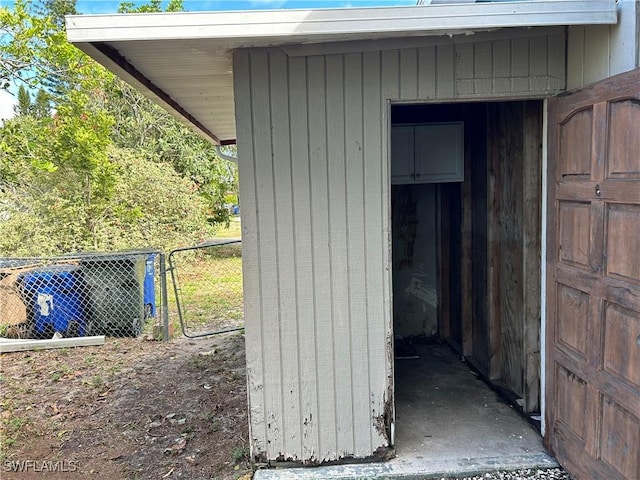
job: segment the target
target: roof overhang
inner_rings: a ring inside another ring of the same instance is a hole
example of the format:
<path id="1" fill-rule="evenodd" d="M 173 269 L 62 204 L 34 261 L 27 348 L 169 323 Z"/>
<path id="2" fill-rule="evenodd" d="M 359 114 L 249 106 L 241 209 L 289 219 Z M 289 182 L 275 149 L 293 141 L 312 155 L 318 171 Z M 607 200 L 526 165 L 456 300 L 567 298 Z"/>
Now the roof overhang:
<path id="1" fill-rule="evenodd" d="M 616 0 L 534 0 L 526 1 L 469 3 L 416 6 L 339 9 L 244 11 L 236 12 L 192 12 L 145 14 L 91 15 L 67 16 L 66 21 L 68 39 L 86 53 L 193 127 L 215 144 L 235 143 L 235 127 L 231 52 L 236 48 L 277 46 L 289 48 L 293 55 L 299 45 L 378 40 L 397 38 L 466 34 L 509 27 L 538 27 L 617 23 Z"/>

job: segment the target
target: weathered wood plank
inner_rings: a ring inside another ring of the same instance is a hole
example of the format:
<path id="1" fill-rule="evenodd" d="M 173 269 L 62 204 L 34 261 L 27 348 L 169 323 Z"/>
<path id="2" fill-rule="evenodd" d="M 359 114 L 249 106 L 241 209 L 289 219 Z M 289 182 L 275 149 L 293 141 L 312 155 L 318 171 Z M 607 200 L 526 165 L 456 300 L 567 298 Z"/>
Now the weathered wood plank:
<path id="1" fill-rule="evenodd" d="M 511 42 L 508 40 L 497 40 L 492 42 L 493 54 L 493 70 L 494 92 L 497 93 L 505 93 L 511 91 Z"/>
<path id="2" fill-rule="evenodd" d="M 471 162 L 473 166 L 471 170 L 472 240 L 472 273 L 473 277 L 472 286 L 473 303 L 472 307 L 473 321 L 473 356 L 476 364 L 487 377 L 489 370 L 489 334 L 487 285 L 488 249 L 487 235 L 488 219 L 488 198 L 487 194 L 488 178 L 487 153 L 487 128 L 486 124 L 487 110 L 486 105 L 478 105 L 469 110 L 469 118 L 472 123 L 469 148 L 472 154 Z"/>
<path id="3" fill-rule="evenodd" d="M 402 49 L 400 53 L 399 76 L 400 80 L 400 98 L 404 100 L 414 100 L 418 98 L 418 53 L 417 49 Z"/>
<path id="4" fill-rule="evenodd" d="M 530 64 L 529 68 L 530 72 L 530 89 L 538 90 L 539 89 L 546 89 L 548 81 L 547 74 L 548 52 L 547 37 L 537 37 L 529 40 L 529 60 Z"/>
<path id="5" fill-rule="evenodd" d="M 314 298 L 312 271 L 312 241 L 309 152 L 308 147 L 307 71 L 307 60 L 303 57 L 289 58 L 289 94 L 292 173 L 294 236 L 293 252 L 295 263 L 296 297 L 296 314 L 298 325 L 299 363 L 300 413 L 302 448 L 300 460 L 309 460 L 315 458 L 319 451 L 318 414 L 318 394 L 317 385 L 315 320 L 313 308 Z"/>
<path id="6" fill-rule="evenodd" d="M 318 400 L 318 429 L 320 440 L 317 460 L 332 458 L 335 451 L 336 438 L 335 379 L 333 375 L 333 336 L 330 259 L 329 248 L 329 211 L 327 157 L 327 125 L 326 108 L 327 96 L 325 57 L 312 57 L 307 60 L 307 98 L 309 125 L 309 156 L 310 193 L 312 244 L 309 254 L 313 257 L 312 270 L 313 292 L 313 309 L 315 320 L 315 332 L 307 332 L 316 336 L 316 357 Z"/>
<path id="7" fill-rule="evenodd" d="M 373 52 L 368 52 L 363 55 L 363 78 L 367 79 L 363 87 L 363 122 L 365 237 L 366 283 L 369 348 L 369 369 L 371 389 L 370 395 L 372 447 L 376 447 L 390 445 L 389 428 L 393 409 L 392 390 L 393 381 L 392 364 L 392 321 L 390 308 L 390 290 L 388 270 L 388 255 L 391 248 L 388 222 L 390 205 L 388 195 L 390 183 L 387 159 L 387 138 L 390 129 L 382 121 L 383 116 L 380 105 L 366 100 L 372 98 L 381 98 L 383 83 L 380 75 L 381 65 L 379 54 Z"/>
<path id="8" fill-rule="evenodd" d="M 489 104 L 487 118 L 489 146 L 487 194 L 488 198 L 487 229 L 487 258 L 488 262 L 487 271 L 487 290 L 488 306 L 487 310 L 488 322 L 489 360 L 489 379 L 496 382 L 500 377 L 502 352 L 500 339 L 501 331 L 501 279 L 500 272 L 501 246 L 500 242 L 501 236 L 500 221 L 502 184 L 500 146 L 497 140 L 500 132 L 498 121 L 500 104 Z"/>
<path id="9" fill-rule="evenodd" d="M 471 157 L 472 153 L 470 148 L 468 148 L 469 129 L 467 128 L 465 134 L 465 145 L 466 145 L 464 157 L 464 181 L 462 185 L 462 213 L 461 234 L 462 238 L 461 261 L 461 295 L 462 304 L 461 308 L 462 322 L 462 353 L 466 356 L 473 356 L 473 288 L 472 265 L 472 216 L 473 204 L 472 206 Z"/>
<path id="10" fill-rule="evenodd" d="M 568 27 L 567 44 L 567 52 L 571 52 L 567 54 L 567 89 L 572 89 L 584 84 L 584 43 L 585 27 L 581 25 L 577 26 L 572 26 Z"/>
<path id="11" fill-rule="evenodd" d="M 474 44 L 463 44 L 455 46 L 456 65 L 455 66 L 456 70 L 457 92 L 461 95 L 473 95 L 475 86 L 474 81 Z"/>
<path id="12" fill-rule="evenodd" d="M 500 163 L 502 182 L 500 222 L 501 226 L 500 286 L 501 306 L 501 336 L 502 352 L 501 379 L 507 387 L 519 396 L 523 395 L 523 373 L 524 369 L 523 356 L 523 323 L 522 312 L 524 280 L 523 273 L 522 242 L 522 229 L 523 195 L 522 190 L 523 154 L 522 105 L 514 103 L 501 104 L 499 115 L 500 141 Z"/>
<path id="13" fill-rule="evenodd" d="M 362 313 L 366 312 L 366 277 L 365 256 L 364 153 L 363 148 L 364 140 L 362 112 L 364 99 L 361 90 L 363 75 L 361 54 L 350 54 L 345 56 L 345 140 L 346 182 L 347 186 L 346 199 L 346 211 L 348 228 L 347 237 L 347 259 L 349 271 L 348 281 L 351 353 L 352 385 L 355 455 L 366 456 L 372 452 L 371 433 L 371 423 L 369 410 L 358 406 L 368 405 L 370 388 L 368 337 L 365 333 L 368 329 L 368 318 Z"/>
<path id="14" fill-rule="evenodd" d="M 278 306 L 280 346 L 289 345 L 291 348 L 280 348 L 281 373 L 282 425 L 283 448 L 280 453 L 286 458 L 293 458 L 302 448 L 300 409 L 300 385 L 298 331 L 298 320 L 296 314 L 296 291 L 295 258 L 293 254 L 294 234 L 292 168 L 289 109 L 288 82 L 288 59 L 280 49 L 272 49 L 270 53 L 269 75 L 272 128 L 273 182 L 275 200 L 274 215 L 276 230 L 276 242 L 278 282 Z"/>
<path id="15" fill-rule="evenodd" d="M 493 50 L 491 42 L 482 42 L 474 44 L 474 94 L 488 94 L 494 92 L 493 69 L 492 71 L 493 59 Z"/>
<path id="16" fill-rule="evenodd" d="M 584 83 L 587 84 L 595 82 L 609 76 L 610 72 L 609 67 L 610 48 L 609 33 L 609 25 L 590 25 L 585 27 L 584 46 L 584 56 L 585 60 L 584 67 Z"/>
<path id="17" fill-rule="evenodd" d="M 382 99 L 383 103 L 387 100 L 396 100 L 400 98 L 400 82 L 399 73 L 400 63 L 399 50 L 386 50 L 379 53 L 380 61 L 381 64 L 379 76 L 381 74 L 383 86 L 385 84 L 385 90 Z"/>
<path id="18" fill-rule="evenodd" d="M 251 407 L 249 413 L 252 436 L 251 440 L 251 454 L 262 461 L 266 460 L 267 441 L 265 426 L 265 413 L 263 357 L 263 336 L 261 316 L 260 289 L 260 268 L 258 248 L 258 234 L 256 179 L 256 171 L 254 161 L 253 118 L 251 100 L 251 68 L 248 50 L 235 50 L 234 55 L 234 67 L 238 73 L 234 78 L 234 89 L 237 95 L 236 102 L 238 150 L 238 163 L 240 182 L 240 195 L 244 202 L 255 207 L 243 210 L 242 225 L 243 249 L 243 278 L 244 322 L 246 331 L 247 393 Z"/>
<path id="19" fill-rule="evenodd" d="M 520 38 L 518 39 L 511 40 L 511 91 L 514 93 L 526 92 L 530 89 L 529 72 L 529 39 L 525 38 Z"/>
<path id="20" fill-rule="evenodd" d="M 349 270 L 347 236 L 348 229 L 347 216 L 347 183 L 345 159 L 345 122 L 344 79 L 345 71 L 344 56 L 340 55 L 326 56 L 327 96 L 327 118 L 334 119 L 327 123 L 328 156 L 329 240 L 331 275 L 331 287 L 334 354 L 334 384 L 339 387 L 335 391 L 336 403 L 336 426 L 338 434 L 336 448 L 341 455 L 352 455 L 354 450 L 352 379 L 354 372 L 351 363 L 351 331 L 349 311 Z"/>
<path id="21" fill-rule="evenodd" d="M 640 2 L 635 1 L 619 3 L 620 12 L 618 25 L 609 29 L 610 54 L 609 65 L 609 75 L 615 75 L 627 71 L 636 66 L 640 66 L 640 43 L 637 39 L 640 34 L 640 21 L 637 19 L 640 14 Z M 635 49 L 633 43 L 636 38 L 636 42 Z"/>
<path id="22" fill-rule="evenodd" d="M 254 156 L 254 163 L 256 182 L 257 221 L 260 240 L 258 244 L 258 259 L 260 267 L 260 302 L 263 350 L 262 357 L 264 377 L 265 424 L 267 439 L 267 451 L 270 458 L 275 454 L 284 451 L 282 407 L 283 403 L 281 384 L 282 367 L 280 353 L 281 348 L 280 337 L 279 287 L 276 221 L 275 213 L 276 209 L 275 199 L 272 149 L 273 145 L 271 125 L 271 107 L 269 83 L 263 80 L 269 77 L 269 50 L 257 50 L 250 53 L 251 74 Z"/>
<path id="23" fill-rule="evenodd" d="M 436 69 L 435 46 L 427 46 L 419 49 L 418 56 L 418 95 L 420 99 L 433 99 L 436 95 Z"/>
<path id="24" fill-rule="evenodd" d="M 548 76 L 556 79 L 563 80 L 565 76 L 565 58 L 566 58 L 564 45 L 566 40 L 564 32 L 558 32 L 548 36 L 547 69 Z"/>
<path id="25" fill-rule="evenodd" d="M 327 97 L 326 82 L 325 57 L 312 57 L 308 59 L 307 98 L 308 107 L 309 149 L 311 207 L 312 247 L 309 253 L 312 257 L 313 297 L 313 308 L 315 320 L 315 331 L 308 333 L 316 335 L 316 348 L 315 352 L 317 373 L 319 449 L 316 456 L 320 461 L 333 458 L 336 450 L 335 393 L 336 386 L 333 374 L 334 351 L 333 338 L 331 283 L 329 239 L 329 214 L 327 148 L 327 129 L 326 106 Z"/>
<path id="26" fill-rule="evenodd" d="M 541 152 L 540 148 L 542 137 L 541 127 L 542 123 L 541 103 L 534 101 L 523 104 L 523 126 L 524 130 L 523 185 L 522 223 L 523 233 L 523 311 L 524 333 L 524 382 L 523 389 L 524 409 L 527 413 L 539 411 L 540 407 L 540 301 L 541 209 Z"/>
<path id="27" fill-rule="evenodd" d="M 439 45 L 436 50 L 437 74 L 436 96 L 440 99 L 452 99 L 455 95 L 455 62 L 454 45 Z"/>

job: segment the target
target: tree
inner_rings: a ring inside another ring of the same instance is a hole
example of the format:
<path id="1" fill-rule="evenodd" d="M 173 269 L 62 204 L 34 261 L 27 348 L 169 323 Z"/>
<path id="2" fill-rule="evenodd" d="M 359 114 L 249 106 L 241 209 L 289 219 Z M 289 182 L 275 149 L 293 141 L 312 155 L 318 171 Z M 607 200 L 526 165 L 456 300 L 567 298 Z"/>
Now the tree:
<path id="1" fill-rule="evenodd" d="M 38 90 L 34 101 L 24 85 L 20 85 L 17 96 L 17 103 L 14 107 L 14 112 L 18 115 L 32 115 L 38 118 L 42 118 L 49 117 L 51 113 L 49 95 L 42 89 Z"/>
<path id="2" fill-rule="evenodd" d="M 171 116 L 66 42 L 63 29 L 64 14 L 76 12 L 73 0 L 45 0 L 37 5 L 17 0 L 13 11 L 0 7 L 0 76 L 7 80 L 22 82 L 16 116 L 0 127 L 0 216 L 3 220 L 0 233 L 0 255 L 35 249 L 44 252 L 165 245 L 179 240 L 199 238 L 209 232 L 211 222 L 223 222 L 229 219 L 223 207 L 225 193 L 237 187 L 235 167 L 218 158 L 211 146 Z M 159 12 L 160 2 L 151 1 L 147 6 L 122 5 L 124 11 Z M 171 0 L 169 9 L 182 10 L 182 1 Z M 169 186 L 176 191 L 159 190 L 156 184 Z M 29 93 L 37 90 L 34 100 Z M 142 181 L 146 171 L 149 181 Z M 160 197 L 171 201 L 157 202 Z"/>
<path id="3" fill-rule="evenodd" d="M 19 88 L 17 96 L 17 103 L 14 107 L 15 113 L 19 115 L 29 115 L 31 112 L 31 98 L 25 87 L 22 84 Z"/>
<path id="4" fill-rule="evenodd" d="M 162 8 L 162 4 L 161 0 L 150 0 L 148 4 L 136 6 L 135 3 L 126 1 L 121 3 L 118 9 L 118 13 L 158 13 L 163 11 L 170 12 L 177 12 L 184 11 L 183 0 L 169 0 L 167 7 L 164 11 Z"/>

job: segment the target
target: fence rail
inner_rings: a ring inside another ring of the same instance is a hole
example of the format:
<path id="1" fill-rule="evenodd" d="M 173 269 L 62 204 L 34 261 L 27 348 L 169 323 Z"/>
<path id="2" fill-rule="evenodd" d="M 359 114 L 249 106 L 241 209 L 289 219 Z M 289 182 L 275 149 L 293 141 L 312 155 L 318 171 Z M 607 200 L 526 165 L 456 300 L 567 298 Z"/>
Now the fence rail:
<path id="1" fill-rule="evenodd" d="M 70 337 L 96 335 L 116 337 L 138 337 L 149 323 L 157 323 L 159 328 L 152 335 L 168 340 L 172 329 L 169 322 L 169 313 L 176 314 L 180 329 L 185 337 L 201 337 L 243 329 L 242 250 L 241 240 L 229 239 L 173 250 L 167 256 L 155 250 L 148 250 L 26 258 L 0 258 L 0 337 L 42 339 L 57 336 Z M 167 296 L 167 277 L 170 273 L 173 286 L 174 299 Z"/>
<path id="2" fill-rule="evenodd" d="M 152 249 L 122 252 L 69 255 L 47 258 L 0 258 L 0 336 L 15 338 L 50 338 L 55 335 L 67 337 L 94 335 L 104 335 L 117 337 L 138 336 L 151 318 L 160 318 L 161 305 L 160 286 L 163 281 L 159 267 L 161 253 Z"/>

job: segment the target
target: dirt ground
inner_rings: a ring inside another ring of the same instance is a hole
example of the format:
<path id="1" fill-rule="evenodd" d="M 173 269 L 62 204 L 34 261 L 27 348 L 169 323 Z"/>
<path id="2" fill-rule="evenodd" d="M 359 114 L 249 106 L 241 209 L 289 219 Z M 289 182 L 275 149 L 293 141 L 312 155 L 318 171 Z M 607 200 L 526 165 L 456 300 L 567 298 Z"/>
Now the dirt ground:
<path id="1" fill-rule="evenodd" d="M 104 479 L 226 479 L 249 478 L 247 409 L 245 371 L 244 337 L 236 332 L 209 339 L 177 339 L 167 343 L 128 338 L 107 340 L 104 346 L 1 354 L 0 359 L 0 418 L 1 422 L 0 477 L 10 479 L 70 479 L 77 478 Z"/>

